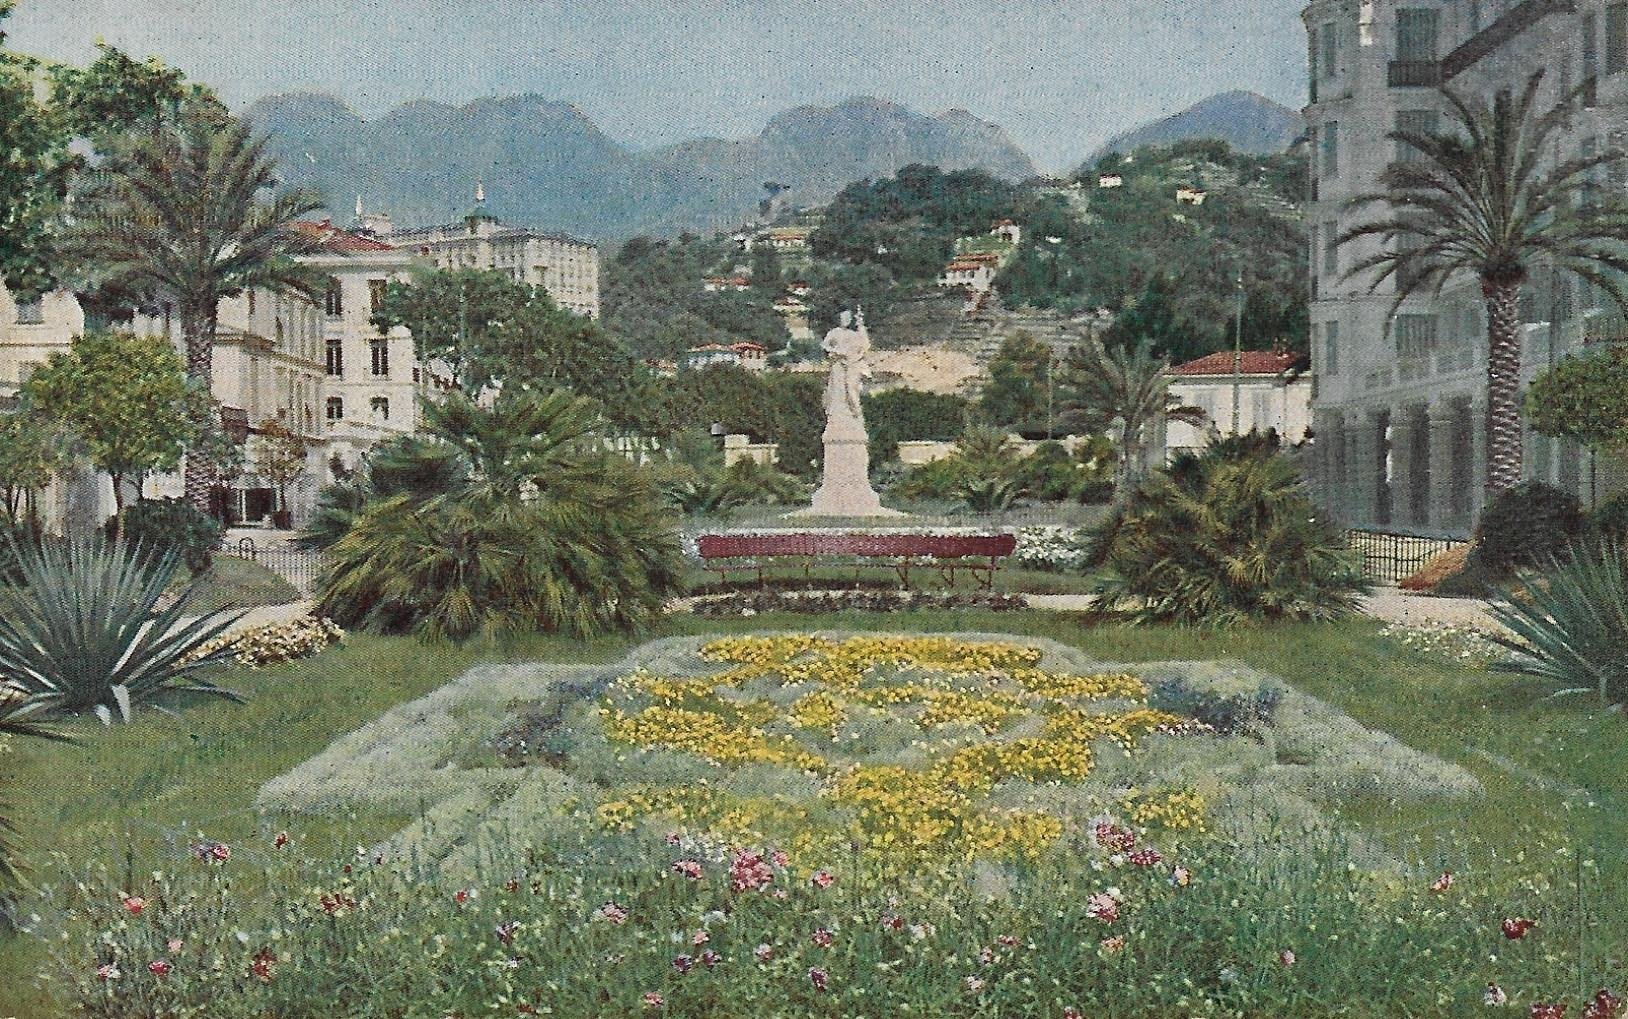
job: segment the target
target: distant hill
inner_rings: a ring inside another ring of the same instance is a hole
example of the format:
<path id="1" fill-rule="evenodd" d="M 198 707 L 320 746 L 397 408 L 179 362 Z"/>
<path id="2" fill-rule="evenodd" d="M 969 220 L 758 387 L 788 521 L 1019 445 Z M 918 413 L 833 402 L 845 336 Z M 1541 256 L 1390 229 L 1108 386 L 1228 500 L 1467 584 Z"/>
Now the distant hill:
<path id="1" fill-rule="evenodd" d="M 998 127 L 957 109 L 931 117 L 880 99 L 860 97 L 829 107 L 798 107 L 775 116 L 758 136 L 735 140 L 702 138 L 641 153 L 626 149 L 608 137 L 575 106 L 534 95 L 482 100 L 459 108 L 430 101 L 407 104 L 376 120 L 364 120 L 331 96 L 301 93 L 269 97 L 253 105 L 246 114 L 270 139 L 284 183 L 316 188 L 342 216 L 359 195 L 369 210 L 384 211 L 403 227 L 453 221 L 468 209 L 476 180 L 484 180 L 490 211 L 507 220 L 611 241 L 640 233 L 674 234 L 684 230 L 711 231 L 735 225 L 754 210 L 767 180 L 792 185 L 786 199 L 800 205 L 824 202 L 851 180 L 890 175 L 911 162 L 953 169 L 977 168 L 1014 181 L 1035 175 L 1034 163 Z"/>
<path id="2" fill-rule="evenodd" d="M 1084 166 L 1091 169 L 1102 156 L 1115 151 L 1128 153 L 1142 146 L 1167 144 L 1187 139 L 1216 139 L 1228 142 L 1236 152 L 1265 155 L 1282 153 L 1305 131 L 1304 118 L 1300 113 L 1263 96 L 1248 91 L 1235 91 L 1213 96 L 1177 113 L 1115 137 L 1091 155 Z"/>

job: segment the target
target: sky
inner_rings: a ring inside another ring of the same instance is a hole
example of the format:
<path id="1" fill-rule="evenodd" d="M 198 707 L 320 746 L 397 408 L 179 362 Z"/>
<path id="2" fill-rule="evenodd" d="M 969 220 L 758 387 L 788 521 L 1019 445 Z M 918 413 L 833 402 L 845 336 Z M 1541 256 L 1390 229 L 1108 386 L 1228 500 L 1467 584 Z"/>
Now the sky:
<path id="1" fill-rule="evenodd" d="M 821 3 L 774 0 L 50 0 L 21 0 L 9 28 L 15 48 L 63 60 L 87 61 L 98 38 L 140 55 L 154 54 L 215 87 L 235 107 L 281 91 L 318 91 L 336 96 L 366 118 L 419 98 L 460 104 L 481 97 L 533 93 L 575 104 L 617 141 L 639 149 L 700 136 L 745 137 L 785 108 L 873 94 L 931 114 L 958 107 L 1001 125 L 1045 170 L 1065 169 L 1120 131 L 1225 90 L 1250 89 L 1297 108 L 1304 103 L 1304 35 L 1298 15 L 1304 0 L 831 0 Z"/>

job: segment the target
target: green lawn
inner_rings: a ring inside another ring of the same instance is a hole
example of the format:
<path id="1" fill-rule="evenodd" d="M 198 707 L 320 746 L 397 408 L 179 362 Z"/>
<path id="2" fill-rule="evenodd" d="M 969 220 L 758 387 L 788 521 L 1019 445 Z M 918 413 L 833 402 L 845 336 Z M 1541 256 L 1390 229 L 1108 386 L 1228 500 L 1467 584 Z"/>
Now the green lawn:
<path id="1" fill-rule="evenodd" d="M 1474 671 L 1413 655 L 1379 635 L 1379 625 L 1368 621 L 1211 633 L 1165 629 L 1083 628 L 1070 616 L 1042 613 L 962 612 L 709 620 L 675 615 L 655 635 L 803 628 L 1008 632 L 1048 637 L 1078 646 L 1107 661 L 1236 658 L 1273 673 L 1409 744 L 1466 766 L 1486 783 L 1487 797 L 1448 816 L 1403 812 L 1383 803 L 1365 804 L 1351 819 L 1421 858 L 1451 864 L 1467 831 L 1501 851 L 1517 852 L 1534 829 L 1575 839 L 1585 854 L 1599 861 L 1603 896 L 1628 893 L 1628 858 L 1620 834 L 1628 828 L 1628 729 L 1621 715 L 1596 709 L 1590 701 L 1547 701 L 1542 690 L 1517 677 Z M 71 725 L 77 746 L 17 745 L 4 758 L 4 793 L 29 844 L 75 856 L 122 860 L 128 846 L 143 871 L 201 832 L 230 843 L 284 821 L 255 817 L 249 806 L 259 785 L 321 749 L 330 738 L 438 686 L 480 659 L 613 660 L 635 641 L 624 637 L 586 643 L 538 636 L 502 649 L 431 649 L 411 639 L 353 636 L 343 645 L 301 665 L 228 675 L 223 682 L 249 698 L 248 704 L 199 703 L 174 720 L 148 711 L 131 726 L 106 730 L 90 722 Z M 0 1016 L 48 1017 L 62 1013 L 29 988 L 40 957 L 27 941 L 0 942 Z M 349 844 L 385 835 L 404 818 L 352 816 L 299 820 L 315 846 Z M 1628 916 L 1602 919 L 1614 937 L 1628 936 Z"/>
<path id="2" fill-rule="evenodd" d="M 188 606 L 194 612 L 208 612 L 223 609 L 275 605 L 299 600 L 301 592 L 280 575 L 255 562 L 223 553 L 214 555 L 212 568 L 201 579 Z M 184 585 L 190 578 L 184 576 L 177 578 L 176 589 Z"/>

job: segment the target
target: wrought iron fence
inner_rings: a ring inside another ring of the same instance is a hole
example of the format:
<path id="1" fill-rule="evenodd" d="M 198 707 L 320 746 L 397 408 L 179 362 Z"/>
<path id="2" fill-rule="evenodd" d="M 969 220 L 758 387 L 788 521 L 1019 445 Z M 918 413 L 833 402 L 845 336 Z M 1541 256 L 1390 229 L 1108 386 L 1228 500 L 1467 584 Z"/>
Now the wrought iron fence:
<path id="1" fill-rule="evenodd" d="M 321 553 L 284 544 L 261 546 L 252 538 L 246 537 L 224 547 L 222 551 L 256 563 L 281 576 L 305 594 L 312 592 L 323 567 Z"/>
<path id="2" fill-rule="evenodd" d="M 1469 543 L 1463 539 L 1427 536 L 1395 532 L 1364 530 L 1347 531 L 1347 540 L 1351 548 L 1361 553 L 1363 557 L 1365 576 L 1371 581 L 1381 584 L 1395 584 L 1417 572 L 1437 555 L 1463 547 Z"/>

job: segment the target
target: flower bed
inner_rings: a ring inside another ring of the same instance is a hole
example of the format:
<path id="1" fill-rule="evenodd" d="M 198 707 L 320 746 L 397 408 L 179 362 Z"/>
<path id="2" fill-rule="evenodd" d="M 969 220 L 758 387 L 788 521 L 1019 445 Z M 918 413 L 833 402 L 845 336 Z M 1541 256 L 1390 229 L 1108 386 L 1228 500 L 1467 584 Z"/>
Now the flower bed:
<path id="1" fill-rule="evenodd" d="M 234 662 L 244 667 L 254 669 L 297 660 L 317 654 L 343 639 L 344 631 L 330 619 L 307 615 L 289 622 L 260 625 L 226 634 L 200 647 L 196 655 L 202 657 L 223 648 L 230 648 Z"/>
<path id="2" fill-rule="evenodd" d="M 942 592 L 902 591 L 890 589 L 791 592 L 783 591 L 747 591 L 699 600 L 691 608 L 695 614 L 711 617 L 748 617 L 766 613 L 823 614 L 848 611 L 879 612 L 924 611 L 974 608 L 995 611 L 1017 611 L 1028 607 L 1024 596 L 982 591 L 956 591 Z"/>

